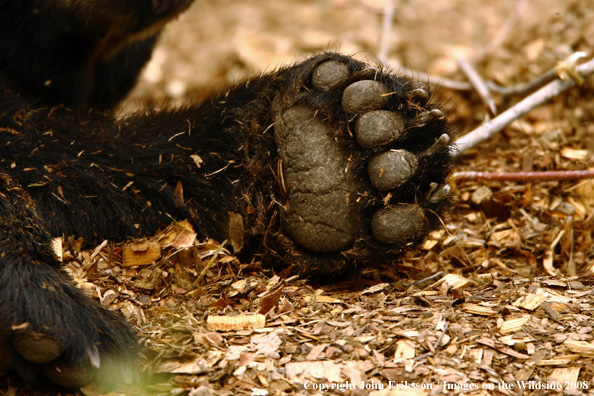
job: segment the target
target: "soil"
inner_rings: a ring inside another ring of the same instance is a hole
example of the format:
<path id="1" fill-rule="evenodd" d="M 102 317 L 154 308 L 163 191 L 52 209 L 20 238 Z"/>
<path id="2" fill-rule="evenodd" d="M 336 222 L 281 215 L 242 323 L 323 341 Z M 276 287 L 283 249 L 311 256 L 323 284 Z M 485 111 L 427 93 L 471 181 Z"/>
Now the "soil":
<path id="1" fill-rule="evenodd" d="M 392 265 L 365 269 L 360 277 L 319 285 L 305 279 L 283 278 L 256 262 L 240 263 L 220 241 L 195 241 L 191 231 L 177 223 L 147 241 L 111 241 L 91 251 L 81 251 L 72 239 L 62 258 L 78 285 L 93 297 L 122 314 L 137 328 L 148 350 L 143 366 L 158 373 L 146 387 L 108 393 L 154 395 L 340 395 L 535 394 L 594 394 L 594 180 L 574 180 L 537 182 L 465 181 L 453 176 L 450 182 L 455 202 L 442 230 L 434 232 L 423 246 Z M 203 98 L 245 77 L 330 49 L 374 62 L 379 55 L 385 0 L 251 0 L 201 0 L 169 27 L 143 77 L 122 111 L 131 111 L 144 102 L 181 102 Z M 594 45 L 594 11 L 584 0 L 418 1 L 396 0 L 386 64 L 397 71 L 406 69 L 446 80 L 467 81 L 456 60 L 463 57 L 474 66 L 483 79 L 508 87 L 533 80 L 576 51 L 592 52 Z M 531 112 L 488 141 L 464 153 L 454 171 L 534 171 L 594 169 L 594 85 L 589 81 Z M 489 111 L 475 92 L 436 87 L 461 136 L 489 117 Z M 514 105 L 522 96 L 495 97 L 498 112 Z M 8 381 L 0 389 L 14 396 L 32 394 Z M 91 385 L 80 391 L 86 395 L 105 395 Z"/>

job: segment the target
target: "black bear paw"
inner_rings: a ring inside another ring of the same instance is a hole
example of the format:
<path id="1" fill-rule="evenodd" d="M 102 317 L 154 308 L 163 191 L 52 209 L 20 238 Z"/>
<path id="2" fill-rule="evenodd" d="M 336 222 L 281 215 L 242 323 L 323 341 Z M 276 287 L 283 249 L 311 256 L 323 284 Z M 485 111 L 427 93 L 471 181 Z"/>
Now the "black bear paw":
<path id="1" fill-rule="evenodd" d="M 50 387 L 78 388 L 92 382 L 108 387 L 121 383 L 134 382 L 137 378 L 138 345 L 132 332 L 124 320 L 88 298 L 71 284 L 67 276 L 52 265 L 41 263 L 24 263 L 21 258 L 4 256 L 3 261 L 4 269 L 0 273 L 0 286 L 3 290 L 3 296 L 10 296 L 12 302 L 0 301 L 0 354 L 2 358 L 0 371 L 15 371 L 29 383 L 36 384 L 43 388 Z"/>
<path id="2" fill-rule="evenodd" d="M 422 240 L 438 224 L 441 211 L 447 202 L 450 188 L 445 182 L 451 163 L 450 133 L 443 112 L 429 104 L 430 95 L 426 89 L 408 80 L 379 71 L 349 58 L 329 54 L 326 59 L 313 66 L 310 75 L 291 104 L 282 109 L 274 125 L 275 140 L 281 164 L 278 178 L 286 198 L 282 211 L 283 232 L 305 251 L 318 254 L 338 253 L 359 260 L 392 250 L 397 251 Z M 317 272 L 334 272 L 333 266 L 317 268 Z"/>

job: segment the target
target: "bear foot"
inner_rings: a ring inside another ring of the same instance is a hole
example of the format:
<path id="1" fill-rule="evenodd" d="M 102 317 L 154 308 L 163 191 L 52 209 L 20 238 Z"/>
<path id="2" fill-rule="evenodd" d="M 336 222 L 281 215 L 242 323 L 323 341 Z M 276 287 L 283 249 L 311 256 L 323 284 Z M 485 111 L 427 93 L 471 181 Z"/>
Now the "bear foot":
<path id="1" fill-rule="evenodd" d="M 51 389 L 55 386 L 67 388 L 77 388 L 93 381 L 108 387 L 120 383 L 131 382 L 136 379 L 137 368 L 138 346 L 135 336 L 124 320 L 87 297 L 73 285 L 68 276 L 60 269 L 60 265 L 50 246 L 51 238 L 43 226 L 30 197 L 18 184 L 7 175 L 0 173 L 0 207 L 2 214 L 0 218 L 0 372 L 16 372 L 28 383 Z"/>
<path id="2" fill-rule="evenodd" d="M 448 200 L 450 188 L 445 182 L 451 163 L 450 133 L 443 111 L 430 105 L 430 95 L 426 89 L 408 80 L 382 72 L 348 58 L 330 54 L 330 59 L 320 61 L 311 72 L 311 78 L 302 85 L 301 91 L 293 102 L 280 110 L 274 126 L 274 135 L 280 162 L 278 179 L 286 199 L 281 210 L 283 232 L 297 245 L 308 252 L 316 254 L 340 254 L 343 260 L 365 261 L 390 251 L 397 252 L 421 240 L 439 224 L 439 217 Z M 323 265 L 324 256 L 317 258 L 315 274 L 337 273 L 336 259 Z"/>
<path id="3" fill-rule="evenodd" d="M 0 300 L 0 372 L 17 372 L 27 383 L 34 384 L 43 389 L 53 390 L 56 386 L 60 388 L 78 388 L 92 382 L 108 388 L 117 384 L 137 382 L 137 361 L 139 349 L 134 335 L 124 320 L 88 298 L 71 284 L 67 276 L 54 266 L 39 262 L 27 263 L 20 257 L 4 256 L 0 276 L 0 287 L 3 291 L 2 297 L 10 297 L 10 301 Z"/>

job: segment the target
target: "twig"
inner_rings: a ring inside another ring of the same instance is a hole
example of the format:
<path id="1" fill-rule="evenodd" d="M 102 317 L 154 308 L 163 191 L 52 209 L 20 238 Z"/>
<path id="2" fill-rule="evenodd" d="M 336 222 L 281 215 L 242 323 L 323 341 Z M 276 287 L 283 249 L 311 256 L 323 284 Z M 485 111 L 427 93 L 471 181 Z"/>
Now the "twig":
<path id="1" fill-rule="evenodd" d="M 471 171 L 465 172 L 457 172 L 452 175 L 452 179 L 463 181 L 484 180 L 509 181 L 539 181 L 562 180 L 573 180 L 590 179 L 594 178 L 594 171 L 584 170 L 580 171 L 553 171 L 531 172 L 475 172 Z"/>
<path id="2" fill-rule="evenodd" d="M 484 123 L 474 130 L 462 137 L 456 142 L 457 150 L 456 154 L 460 154 L 496 134 L 512 122 L 526 114 L 531 110 L 570 88 L 576 86 L 575 79 L 570 79 L 562 80 L 558 79 L 553 81 L 527 97 L 495 118 Z M 591 60 L 575 68 L 575 72 L 580 75 L 585 76 L 594 73 L 594 59 Z"/>
<path id="3" fill-rule="evenodd" d="M 446 321 L 443 329 L 440 335 L 437 340 L 433 346 L 433 349 L 436 350 L 438 350 L 437 349 L 441 343 L 441 342 L 449 327 L 449 322 Z"/>
<path id="4" fill-rule="evenodd" d="M 486 81 L 486 84 L 490 91 L 498 94 L 504 97 L 509 97 L 532 92 L 537 89 L 554 80 L 558 77 L 556 70 L 553 68 L 543 74 L 526 83 L 508 87 L 502 86 L 491 81 Z M 433 76 L 426 73 L 400 67 L 398 70 L 400 74 L 410 78 L 427 82 L 428 84 L 458 91 L 471 91 L 475 89 L 472 84 L 466 82 L 454 80 L 446 78 Z"/>
<path id="5" fill-rule="evenodd" d="M 493 53 L 495 49 L 502 45 L 507 39 L 512 31 L 517 25 L 520 15 L 522 15 L 525 9 L 528 4 L 528 0 L 518 0 L 516 3 L 514 8 L 508 17 L 489 44 L 485 47 L 485 51 L 482 53 Z"/>
<path id="6" fill-rule="evenodd" d="M 432 275 L 423 279 L 419 280 L 409 284 L 404 285 L 405 287 L 409 287 L 414 285 L 422 288 L 423 286 L 436 278 L 440 277 L 444 275 L 444 271 L 439 271 L 439 272 Z"/>
<path id="7" fill-rule="evenodd" d="M 475 89 L 478 94 L 493 116 L 497 114 L 497 110 L 495 102 L 490 92 L 483 79 L 475 69 L 470 62 L 460 58 L 458 61 L 459 66 Z"/>
<path id="8" fill-rule="evenodd" d="M 418 356 L 413 359 L 413 361 L 419 361 L 425 359 L 425 358 L 434 356 L 434 354 L 433 352 L 429 352 Z"/>
<path id="9" fill-rule="evenodd" d="M 526 83 L 514 86 L 508 87 L 501 86 L 491 81 L 487 81 L 487 85 L 491 91 L 496 93 L 504 97 L 516 96 L 517 95 L 525 94 L 532 92 L 550 82 L 556 79 L 558 75 L 555 68 L 551 68 L 550 70 L 541 75 Z"/>
<path id="10" fill-rule="evenodd" d="M 402 67 L 396 67 L 399 73 L 406 77 L 417 80 L 426 82 L 431 85 L 438 86 L 454 90 L 461 91 L 470 91 L 474 89 L 470 83 L 459 81 L 454 80 L 446 78 L 433 76 L 426 73 Z"/>
<path id="11" fill-rule="evenodd" d="M 387 63 L 387 57 L 391 42 L 392 27 L 395 9 L 395 0 L 387 0 L 384 10 L 379 50 L 378 54 L 378 58 L 381 63 Z"/>

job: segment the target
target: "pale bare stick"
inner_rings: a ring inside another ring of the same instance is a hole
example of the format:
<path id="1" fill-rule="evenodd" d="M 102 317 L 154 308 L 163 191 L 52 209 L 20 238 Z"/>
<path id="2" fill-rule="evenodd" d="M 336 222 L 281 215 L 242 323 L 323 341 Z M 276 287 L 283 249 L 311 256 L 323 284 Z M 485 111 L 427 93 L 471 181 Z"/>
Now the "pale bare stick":
<path id="1" fill-rule="evenodd" d="M 388 52 L 390 48 L 391 42 L 392 27 L 394 15 L 395 7 L 395 0 L 386 0 L 386 4 L 384 10 L 383 18 L 381 35 L 380 40 L 380 46 L 378 54 L 378 58 L 381 63 L 387 63 L 387 58 Z"/>
<path id="2" fill-rule="evenodd" d="M 456 151 L 455 155 L 462 153 L 499 132 L 511 123 L 526 114 L 531 110 L 558 95 L 568 89 L 577 85 L 574 79 L 558 79 L 553 81 L 527 97 L 495 118 L 484 123 L 474 130 L 470 132 L 456 141 Z M 575 68 L 575 73 L 582 76 L 587 76 L 594 73 L 594 59 L 593 59 Z"/>
<path id="3" fill-rule="evenodd" d="M 464 73 L 467 77 L 470 82 L 473 86 L 483 102 L 487 107 L 493 116 L 497 114 L 497 110 L 496 106 L 495 101 L 492 96 L 489 89 L 480 75 L 472 65 L 471 63 L 461 58 L 457 60 L 460 68 Z"/>
<path id="4" fill-rule="evenodd" d="M 551 69 L 530 81 L 526 83 L 509 87 L 501 86 L 491 81 L 487 81 L 486 83 L 490 90 L 504 97 L 508 97 L 520 95 L 525 94 L 532 92 L 550 82 L 556 79 L 558 76 L 555 68 L 551 68 Z"/>
<path id="5" fill-rule="evenodd" d="M 510 35 L 512 31 L 516 26 L 521 16 L 524 12 L 528 4 L 528 0 L 518 0 L 516 3 L 514 8 L 508 17 L 489 44 L 485 48 L 483 54 L 493 53 L 495 49 L 499 47 L 507 40 Z"/>
<path id="6" fill-rule="evenodd" d="M 441 77 L 433 76 L 426 73 L 402 67 L 391 67 L 388 63 L 387 66 L 397 70 L 399 74 L 412 79 L 426 82 L 426 83 L 431 85 L 438 86 L 450 89 L 460 91 L 470 91 L 474 89 L 470 83 L 450 79 Z"/>
<path id="7" fill-rule="evenodd" d="M 532 92 L 557 78 L 557 74 L 554 67 L 543 74 L 526 83 L 514 86 L 507 87 L 499 85 L 491 81 L 486 81 L 486 84 L 490 91 L 498 94 L 504 97 L 509 97 L 528 93 Z M 399 73 L 407 77 L 426 82 L 431 85 L 438 86 L 453 90 L 462 91 L 470 91 L 474 90 L 473 85 L 467 82 L 454 80 L 446 78 L 429 75 L 429 74 L 400 67 L 397 69 Z"/>

